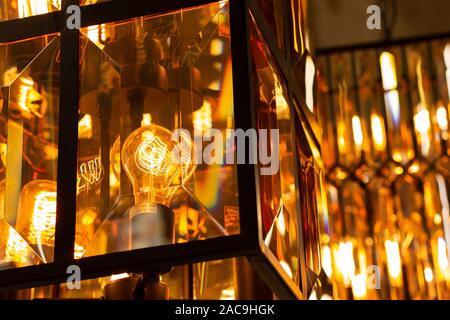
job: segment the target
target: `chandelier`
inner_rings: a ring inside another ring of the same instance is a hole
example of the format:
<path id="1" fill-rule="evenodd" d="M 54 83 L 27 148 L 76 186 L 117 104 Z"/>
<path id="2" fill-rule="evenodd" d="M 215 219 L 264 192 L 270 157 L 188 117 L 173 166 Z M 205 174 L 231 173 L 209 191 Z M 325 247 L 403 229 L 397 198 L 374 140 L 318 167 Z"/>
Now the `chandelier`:
<path id="1" fill-rule="evenodd" d="M 391 41 L 357 47 L 323 51 L 318 54 L 319 84 L 319 100 L 323 133 L 323 156 L 327 179 L 326 185 L 331 229 L 322 253 L 327 263 L 325 269 L 332 282 L 335 298 L 345 299 L 450 299 L 450 229 L 449 218 L 450 180 L 449 110 L 450 80 L 450 42 L 445 36 L 405 41 Z"/>

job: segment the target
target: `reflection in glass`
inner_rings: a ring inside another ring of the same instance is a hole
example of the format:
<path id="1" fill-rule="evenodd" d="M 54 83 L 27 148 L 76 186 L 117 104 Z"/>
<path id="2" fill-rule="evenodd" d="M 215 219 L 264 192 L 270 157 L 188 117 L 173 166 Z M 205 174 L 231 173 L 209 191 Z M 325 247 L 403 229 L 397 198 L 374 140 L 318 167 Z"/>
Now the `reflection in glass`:
<path id="1" fill-rule="evenodd" d="M 59 39 L 54 36 L 44 36 L 37 38 L 0 46 L 0 54 L 2 58 L 0 63 L 1 81 L 0 101 L 3 108 L 0 117 L 0 135 L 1 145 L 0 196 L 1 200 L 0 217 L 1 228 L 0 259 L 3 268 L 53 262 L 53 253 L 56 218 L 56 181 L 58 146 L 59 70 L 58 52 L 59 48 Z"/>
<path id="2" fill-rule="evenodd" d="M 226 130 L 234 128 L 231 58 L 229 31 L 228 3 L 221 2 L 190 9 L 89 27 L 82 30 L 82 51 L 79 132 L 79 185 L 77 199 L 77 241 L 80 246 L 80 257 L 166 244 L 205 239 L 240 232 L 237 188 L 236 166 L 223 161 L 208 163 L 203 160 L 203 155 L 218 131 L 224 141 L 223 146 L 214 150 L 214 158 L 227 159 L 234 151 L 227 142 Z M 178 154 L 181 159 L 173 159 L 172 154 Z"/>

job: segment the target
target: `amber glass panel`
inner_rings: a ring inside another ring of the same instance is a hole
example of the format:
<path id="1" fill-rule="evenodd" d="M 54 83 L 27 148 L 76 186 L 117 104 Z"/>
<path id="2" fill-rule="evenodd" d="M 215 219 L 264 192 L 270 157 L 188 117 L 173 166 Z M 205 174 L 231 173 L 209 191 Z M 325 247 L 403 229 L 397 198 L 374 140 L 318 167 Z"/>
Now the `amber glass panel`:
<path id="1" fill-rule="evenodd" d="M 0 3 L 0 21 L 10 20 L 15 19 L 24 18 L 28 17 L 47 13 L 57 11 L 60 6 L 60 0 L 2 0 Z"/>
<path id="2" fill-rule="evenodd" d="M 256 95 L 257 129 L 276 129 L 279 135 L 279 141 L 276 149 L 272 143 L 267 146 L 270 153 L 279 152 L 274 156 L 279 157 L 279 170 L 272 175 L 260 175 L 260 190 L 263 240 L 271 249 L 288 275 L 298 284 L 300 281 L 298 235 L 298 198 L 297 191 L 300 187 L 296 185 L 295 172 L 294 145 L 293 136 L 293 120 L 291 116 L 292 106 L 288 101 L 283 81 L 268 51 L 267 46 L 257 29 L 256 24 L 253 22 L 251 31 L 252 55 L 252 65 Z"/>
<path id="3" fill-rule="evenodd" d="M 322 181 L 323 167 L 318 147 L 307 128 L 307 124 L 298 115 L 295 119 L 295 145 L 300 160 L 299 181 L 300 185 L 299 188 L 301 209 L 301 223 L 303 235 L 303 245 L 305 252 L 306 264 L 310 271 L 319 274 L 321 270 L 321 260 L 320 241 L 321 231 L 326 232 L 325 225 L 327 217 L 322 214 L 326 214 L 322 205 L 319 190 Z M 298 103 L 294 100 L 294 104 L 298 107 Z M 325 219 L 322 223 L 321 218 Z"/>
<path id="4" fill-rule="evenodd" d="M 59 74 L 59 38 L 51 35 L 0 46 L 0 57 L 1 85 L 0 100 L 2 107 L 0 118 L 1 161 L 0 180 L 0 269 L 44 263 L 53 261 L 53 253 L 56 216 L 56 190 L 58 147 Z"/>
<path id="5" fill-rule="evenodd" d="M 83 30 L 79 130 L 79 165 L 77 207 L 77 257 L 202 239 L 239 233 L 240 228 L 234 150 L 226 131 L 234 128 L 231 58 L 227 3 L 221 2 L 187 10 L 178 10 L 167 14 L 137 18 L 123 22 L 89 27 Z M 180 138 L 172 140 L 172 134 L 178 129 L 184 129 Z M 181 155 L 181 164 L 177 163 L 171 155 Z"/>

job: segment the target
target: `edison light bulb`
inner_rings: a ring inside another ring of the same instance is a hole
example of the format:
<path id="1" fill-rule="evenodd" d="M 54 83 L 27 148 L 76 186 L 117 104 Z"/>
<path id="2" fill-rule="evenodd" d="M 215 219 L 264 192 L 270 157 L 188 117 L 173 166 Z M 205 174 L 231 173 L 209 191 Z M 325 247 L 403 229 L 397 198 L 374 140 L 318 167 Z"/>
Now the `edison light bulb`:
<path id="1" fill-rule="evenodd" d="M 21 191 L 18 209 L 17 224 L 16 228 L 19 234 L 21 234 L 36 251 L 40 255 L 44 262 L 51 261 L 53 256 L 54 236 L 55 232 L 56 214 L 56 190 L 57 192 L 56 182 L 49 180 L 34 180 L 25 185 Z"/>
<path id="2" fill-rule="evenodd" d="M 139 248 L 172 243 L 174 234 L 174 214 L 168 206 L 174 191 L 179 186 L 189 178 L 195 167 L 192 162 L 190 138 L 181 136 L 181 142 L 172 142 L 172 132 L 165 128 L 157 125 L 152 125 L 139 128 L 129 135 L 123 145 L 121 158 L 124 169 L 132 184 L 135 201 L 134 207 L 130 209 L 130 240 L 132 248 Z M 182 157 L 174 162 L 173 155 Z"/>

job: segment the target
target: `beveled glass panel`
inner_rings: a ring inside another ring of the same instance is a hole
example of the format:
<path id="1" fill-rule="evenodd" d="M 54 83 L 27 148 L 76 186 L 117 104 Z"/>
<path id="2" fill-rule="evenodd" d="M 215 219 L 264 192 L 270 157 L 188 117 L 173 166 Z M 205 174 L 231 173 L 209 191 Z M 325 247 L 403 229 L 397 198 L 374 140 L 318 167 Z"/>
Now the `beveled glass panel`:
<path id="1" fill-rule="evenodd" d="M 89 27 L 82 30 L 83 34 L 81 47 L 82 59 L 79 130 L 79 158 L 77 226 L 77 257 L 204 239 L 240 233 L 236 169 L 233 140 L 229 134 L 234 127 L 233 97 L 228 5 L 225 1 L 189 9 Z"/>
<path id="2" fill-rule="evenodd" d="M 1 153 L 0 190 L 1 205 L 0 212 L 0 260 L 1 268 L 6 268 L 52 262 L 56 219 L 56 193 L 58 146 L 59 86 L 59 38 L 55 36 L 44 36 L 42 37 L 0 46 L 2 85 L 0 96 L 2 111 L 0 118 Z"/>
<path id="3" fill-rule="evenodd" d="M 300 281 L 298 234 L 298 194 L 299 187 L 296 183 L 295 174 L 296 165 L 294 155 L 295 146 L 292 113 L 293 107 L 286 95 L 286 89 L 282 78 L 268 51 L 267 46 L 253 21 L 251 29 L 252 55 L 252 68 L 255 79 L 257 122 L 257 129 L 269 130 L 271 139 L 264 143 L 264 147 L 273 158 L 277 156 L 279 163 L 279 170 L 267 175 L 260 175 L 260 190 L 262 222 L 262 235 L 265 242 L 276 256 L 287 275 L 299 285 Z M 279 137 L 278 141 L 273 141 L 274 131 Z"/>

